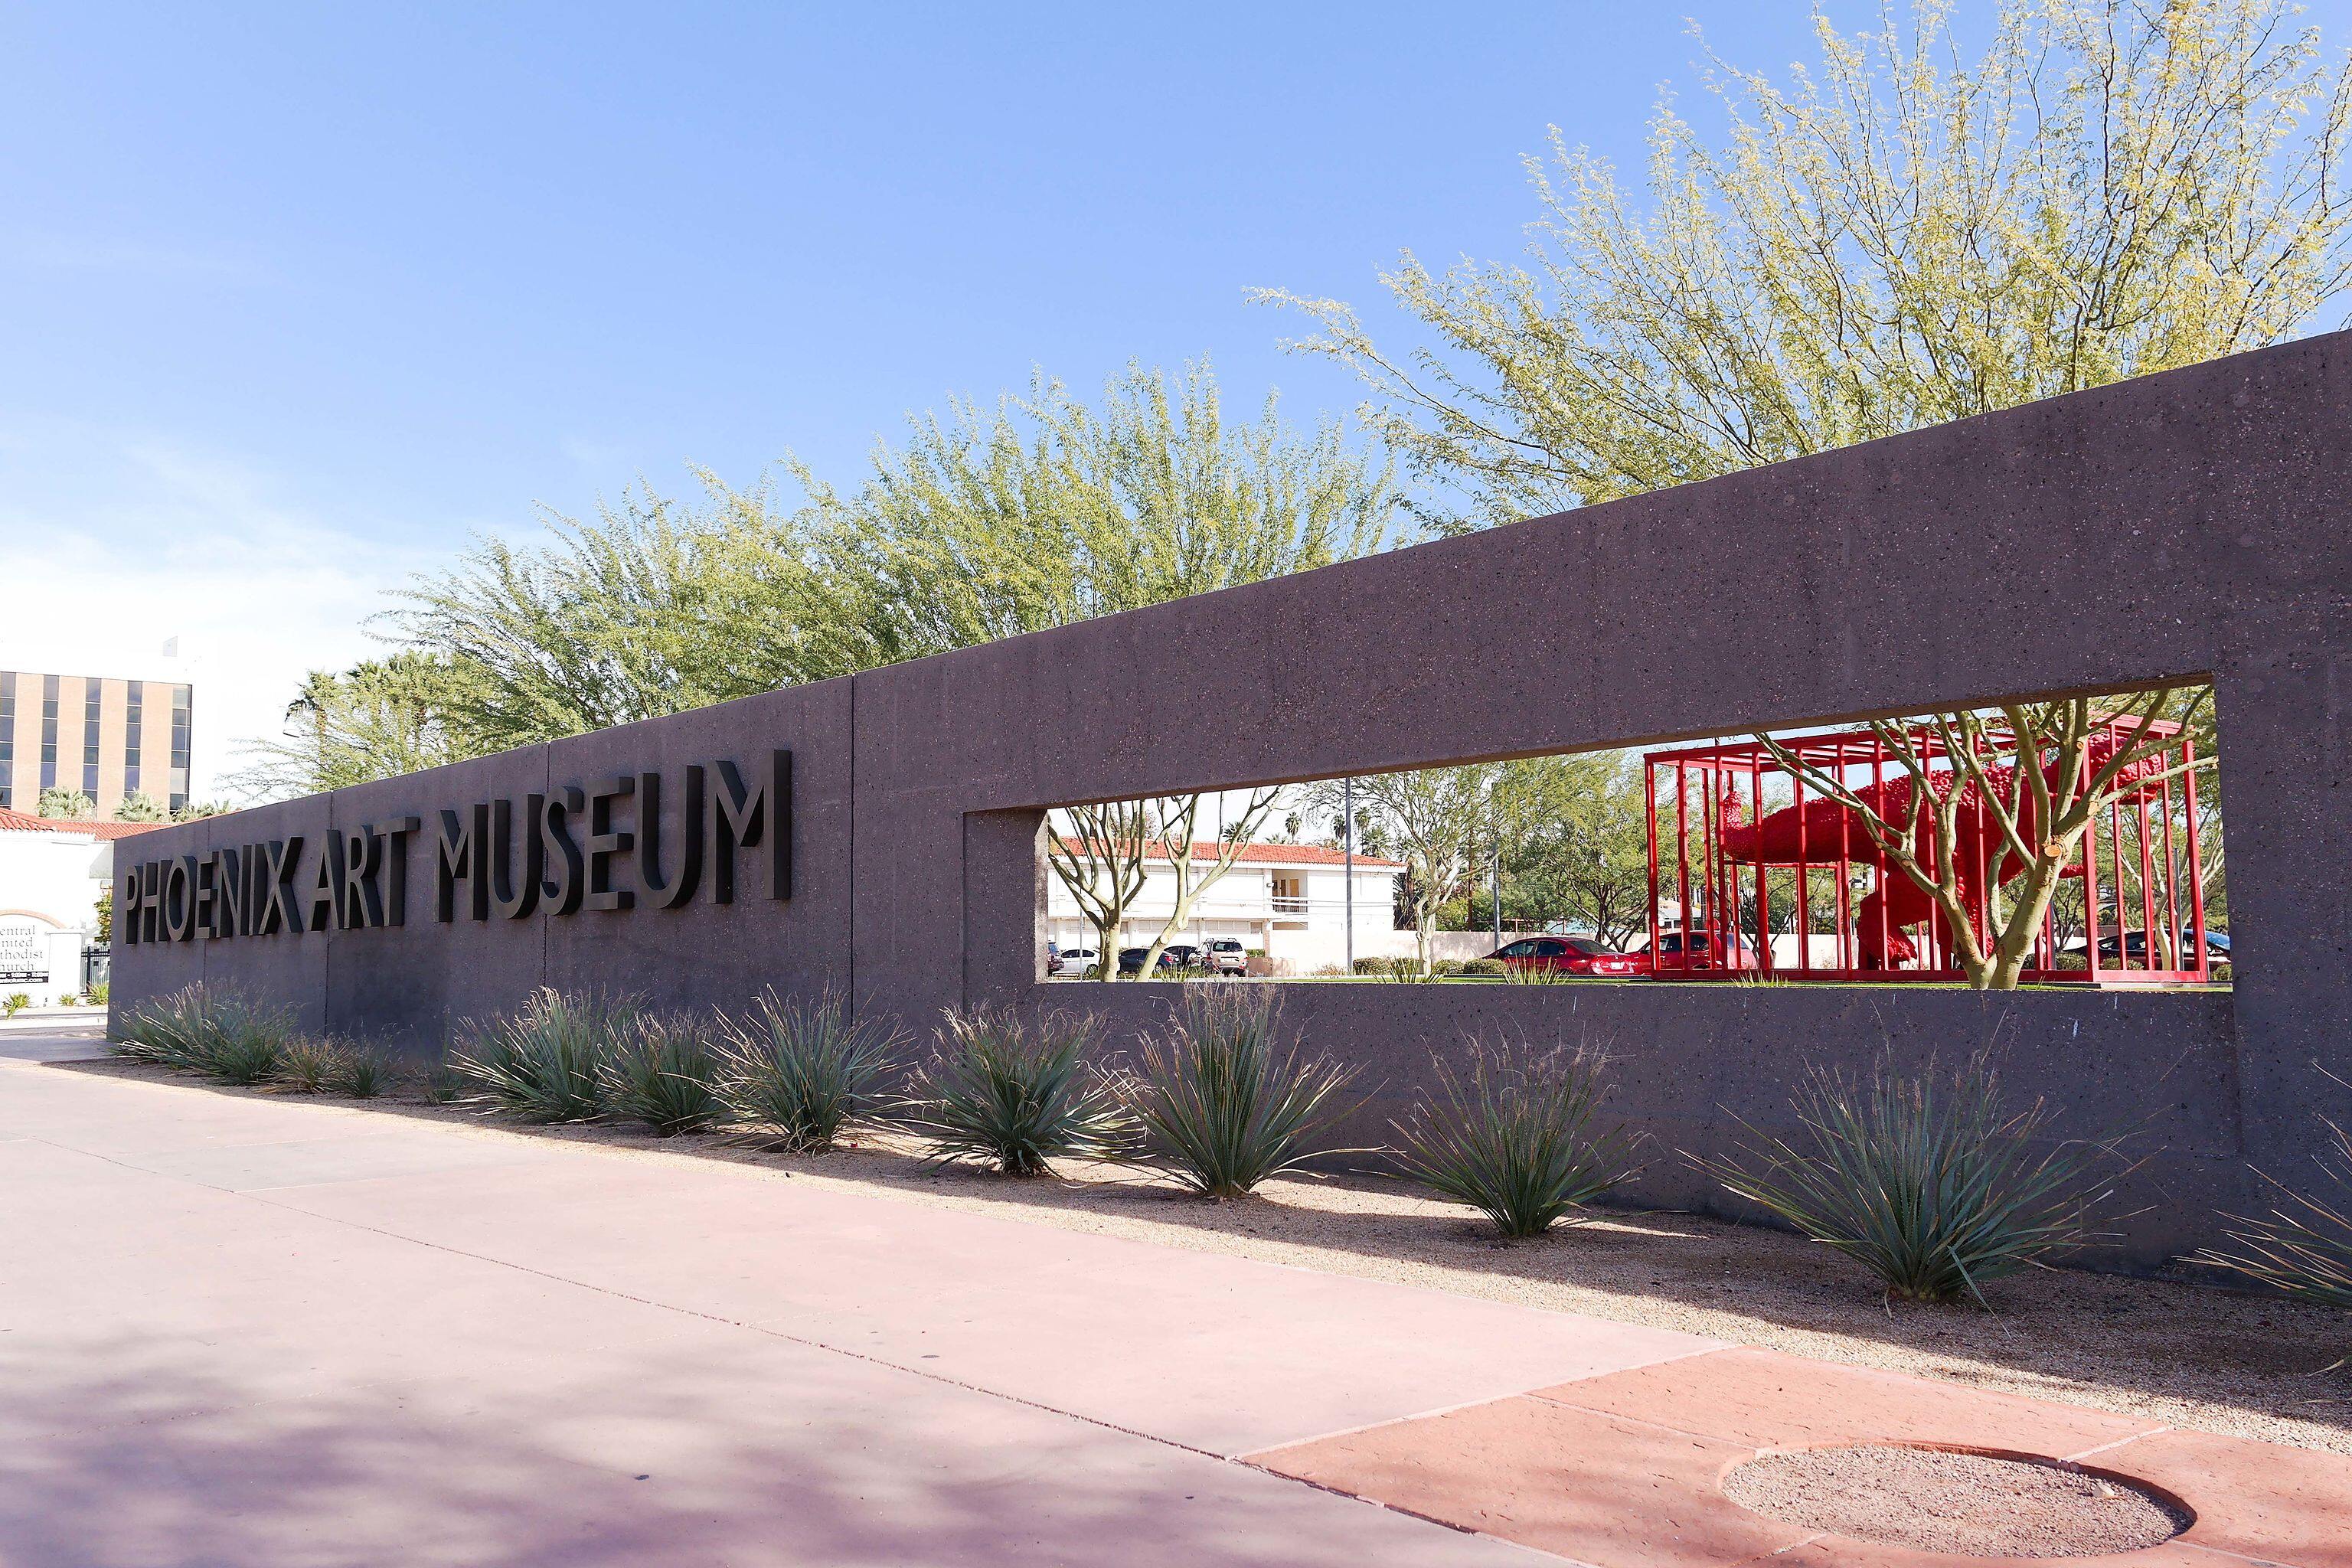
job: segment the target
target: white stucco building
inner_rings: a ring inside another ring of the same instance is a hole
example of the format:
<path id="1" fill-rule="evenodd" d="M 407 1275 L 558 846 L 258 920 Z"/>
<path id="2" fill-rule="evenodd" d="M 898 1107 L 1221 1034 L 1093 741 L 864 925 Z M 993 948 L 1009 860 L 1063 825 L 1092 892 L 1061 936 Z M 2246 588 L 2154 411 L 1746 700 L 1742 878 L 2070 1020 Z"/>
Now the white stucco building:
<path id="1" fill-rule="evenodd" d="M 42 818 L 9 808 L 0 808 L 0 997 L 22 992 L 37 1005 L 49 1005 L 83 990 L 83 954 L 98 937 L 97 900 L 112 879 L 114 841 L 149 830 L 156 825 L 79 822 Z"/>
<path id="2" fill-rule="evenodd" d="M 1231 937 L 1266 954 L 1276 973 L 1305 974 L 1342 965 L 1348 943 L 1348 871 L 1340 850 L 1318 846 L 1254 844 L 1244 847 L 1238 861 L 1195 902 L 1192 919 L 1173 942 L 1197 943 L 1208 939 Z M 1396 880 L 1404 869 L 1400 863 L 1358 854 L 1354 863 L 1353 914 L 1358 957 L 1397 952 L 1393 913 Z M 1160 931 L 1174 905 L 1174 873 L 1164 850 L 1156 847 L 1147 858 L 1145 889 L 1124 921 L 1118 946 L 1143 946 Z M 1097 934 L 1058 874 L 1047 871 L 1047 936 L 1065 949 L 1092 947 Z M 1203 841 L 1193 850 L 1195 869 L 1214 864 L 1218 846 Z"/>

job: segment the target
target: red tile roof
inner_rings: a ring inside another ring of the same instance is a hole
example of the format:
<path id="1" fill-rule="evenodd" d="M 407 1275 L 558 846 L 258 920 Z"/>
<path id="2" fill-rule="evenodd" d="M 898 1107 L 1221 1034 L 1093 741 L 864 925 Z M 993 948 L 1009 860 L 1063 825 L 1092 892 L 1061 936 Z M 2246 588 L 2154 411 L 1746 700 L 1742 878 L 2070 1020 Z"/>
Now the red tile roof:
<path id="1" fill-rule="evenodd" d="M 1341 850 L 1323 846 L 1253 843 L 1244 846 L 1235 864 L 1343 866 L 1346 860 Z M 1195 864 L 1213 864 L 1221 847 L 1215 841 L 1195 841 L 1192 851 Z M 1402 868 L 1402 862 L 1370 856 L 1359 851 L 1354 861 L 1359 868 Z M 1164 845 L 1157 841 L 1146 844 L 1145 859 L 1164 862 L 1171 858 Z M 1064 846 L 1076 849 L 1078 840 L 1064 835 Z"/>
<path id="2" fill-rule="evenodd" d="M 49 831 L 85 834 L 101 840 L 117 840 L 171 826 L 167 823 L 95 821 L 42 817 L 13 808 L 0 806 L 0 831 L 46 832 Z"/>

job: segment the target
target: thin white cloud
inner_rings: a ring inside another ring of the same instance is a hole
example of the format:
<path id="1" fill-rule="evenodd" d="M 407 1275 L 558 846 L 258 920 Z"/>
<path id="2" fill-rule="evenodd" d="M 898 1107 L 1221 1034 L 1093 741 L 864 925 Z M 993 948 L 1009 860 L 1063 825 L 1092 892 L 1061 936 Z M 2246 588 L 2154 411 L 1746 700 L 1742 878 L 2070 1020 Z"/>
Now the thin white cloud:
<path id="1" fill-rule="evenodd" d="M 428 559 L 328 525 L 273 500 L 267 479 L 228 458 L 163 444 L 97 442 L 112 452 L 113 467 L 92 463 L 93 492 L 70 502 L 0 494 L 0 534 L 12 542 L 0 574 L 0 668 L 187 681 L 194 687 L 192 794 L 215 795 L 242 740 L 279 732 L 286 706 L 308 670 L 345 666 L 383 648 L 364 629 L 365 619 L 384 607 L 383 589 L 400 584 Z M 23 450 L 22 442 L 0 440 L 0 450 Z"/>

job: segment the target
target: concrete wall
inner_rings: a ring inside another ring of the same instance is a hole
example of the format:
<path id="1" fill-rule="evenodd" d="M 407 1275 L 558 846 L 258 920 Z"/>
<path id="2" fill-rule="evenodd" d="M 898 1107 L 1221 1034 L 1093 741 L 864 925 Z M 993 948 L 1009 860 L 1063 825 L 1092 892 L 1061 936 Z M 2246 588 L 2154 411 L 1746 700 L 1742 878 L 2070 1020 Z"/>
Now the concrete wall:
<path id="1" fill-rule="evenodd" d="M 808 879 L 789 905 L 572 916 L 488 931 L 413 918 L 405 929 L 121 950 L 116 1005 L 201 977 L 273 990 L 339 1029 L 427 1040 L 454 1015 L 504 1005 L 534 984 L 604 984 L 724 1005 L 763 984 L 842 984 L 919 1026 L 948 1005 L 1039 996 L 1043 811 L 1053 805 L 1699 736 L 2210 675 L 2224 738 L 2235 994 L 2021 994 L 1996 1001 L 1917 989 L 1286 987 L 1287 1016 L 1315 1044 L 1360 1059 L 1396 1095 L 1472 1021 L 1541 1036 L 1596 1023 L 1613 1041 L 1629 1112 L 1665 1148 L 1719 1146 L 1730 1110 L 1773 1126 L 1799 1062 L 1949 1059 L 2005 1019 L 2015 1083 L 2062 1106 L 2078 1131 L 2144 1126 L 2154 1211 L 2129 1223 L 2128 1260 L 2145 1265 L 2210 1232 L 2213 1206 L 2248 1204 L 2244 1162 L 2294 1172 L 2323 1115 L 2352 1116 L 2352 1095 L 2317 1069 L 2352 1074 L 2345 843 L 2352 832 L 2345 698 L 2351 668 L 2352 339 L 2337 334 L 1712 481 L 408 778 L 177 829 L 142 853 L 192 852 L 287 821 L 349 822 L 617 770 L 791 744 L 805 782 L 797 836 Z M 1228 671 L 1234 700 L 1207 708 L 1151 676 L 1196 665 Z M 1714 1201 L 1662 1161 L 1649 1191 L 1670 1201 Z M 1130 1022 L 1165 997 L 1102 988 L 1093 996 Z"/>

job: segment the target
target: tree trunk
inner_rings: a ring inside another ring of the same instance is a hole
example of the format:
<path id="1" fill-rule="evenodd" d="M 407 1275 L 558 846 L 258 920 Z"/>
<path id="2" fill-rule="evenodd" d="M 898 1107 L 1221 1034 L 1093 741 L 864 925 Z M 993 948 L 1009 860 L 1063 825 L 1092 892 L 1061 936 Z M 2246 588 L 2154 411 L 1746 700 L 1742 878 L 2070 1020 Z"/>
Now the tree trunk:
<path id="1" fill-rule="evenodd" d="M 2015 892 L 2007 929 L 2001 934 L 1987 990 L 2015 990 L 2034 950 L 2037 938 L 2074 847 L 2064 843 L 2045 843 L 2014 883 Z"/>

